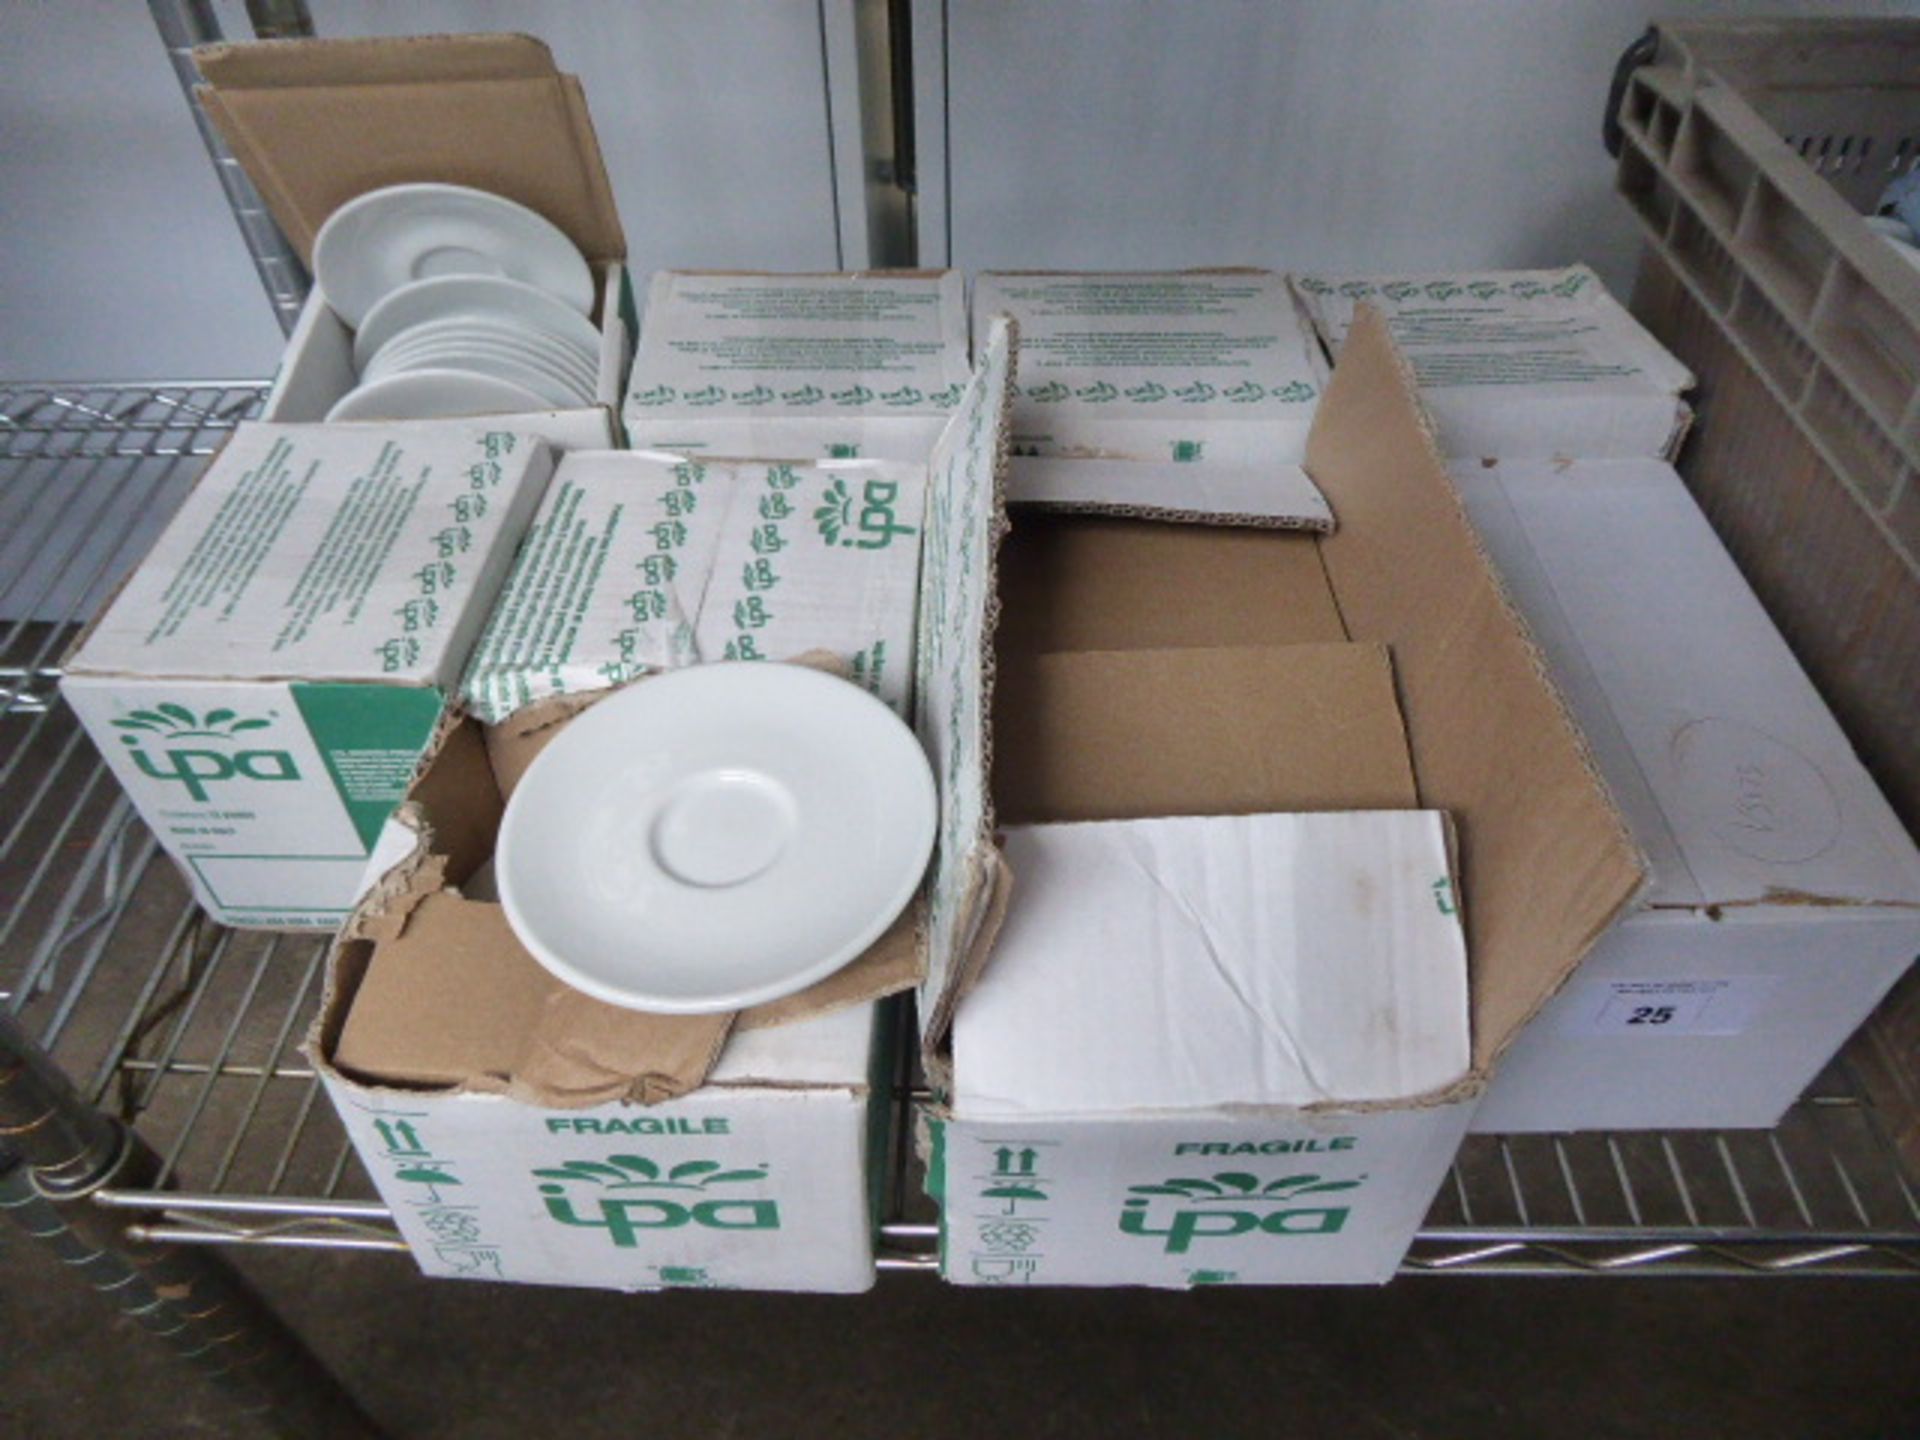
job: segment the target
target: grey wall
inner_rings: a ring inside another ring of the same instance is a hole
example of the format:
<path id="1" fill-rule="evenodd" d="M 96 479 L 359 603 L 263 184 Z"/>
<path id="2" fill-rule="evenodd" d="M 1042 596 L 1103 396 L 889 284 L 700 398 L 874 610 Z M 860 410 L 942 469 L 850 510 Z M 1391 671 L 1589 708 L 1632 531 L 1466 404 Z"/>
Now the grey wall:
<path id="1" fill-rule="evenodd" d="M 1638 232 L 1610 191 L 1612 168 L 1598 137 L 1613 62 L 1653 14 L 1920 13 L 1912 0 L 1664 0 L 1643 7 L 1614 0 L 1083 0 L 915 0 L 916 115 L 921 155 L 921 259 L 966 267 L 1158 267 L 1222 262 L 1348 270 L 1537 266 L 1589 259 L 1618 287 L 1629 283 Z"/>
<path id="2" fill-rule="evenodd" d="M 15 379 L 260 377 L 272 372 L 280 338 L 143 4 L 131 0 L 0 1 L 0 373 Z M 335 36 L 513 28 L 540 35 L 585 84 L 636 265 L 830 269 L 866 263 L 866 233 L 858 173 L 851 0 L 408 0 L 310 0 L 318 33 Z M 228 36 L 251 36 L 240 0 L 216 0 Z M 833 132 L 846 163 L 834 166 L 829 123 L 829 93 L 848 116 Z"/>
<path id="3" fill-rule="evenodd" d="M 127 3 L 24 3 L 0 2 L 0 372 L 10 378 L 233 377 L 271 373 L 280 335 L 144 5 Z"/>
<path id="4" fill-rule="evenodd" d="M 1539 265 L 1586 257 L 1624 285 L 1637 241 L 1596 135 L 1612 61 L 1643 24 L 1641 7 L 1605 0 L 913 0 L 922 262 L 986 266 L 1156 266 L 1238 261 L 1289 267 L 1389 268 Z M 16 378 L 189 378 L 269 374 L 280 341 L 143 6 L 131 0 L 0 0 L 0 375 Z M 334 35 L 498 28 L 538 33 L 586 84 L 638 269 L 674 264 L 820 269 L 867 263 L 852 42 L 852 0 L 311 0 L 319 32 Z M 1659 13 L 1853 10 L 1920 14 L 1920 0 L 1660 0 Z M 229 35 L 248 35 L 241 0 L 215 0 Z"/>

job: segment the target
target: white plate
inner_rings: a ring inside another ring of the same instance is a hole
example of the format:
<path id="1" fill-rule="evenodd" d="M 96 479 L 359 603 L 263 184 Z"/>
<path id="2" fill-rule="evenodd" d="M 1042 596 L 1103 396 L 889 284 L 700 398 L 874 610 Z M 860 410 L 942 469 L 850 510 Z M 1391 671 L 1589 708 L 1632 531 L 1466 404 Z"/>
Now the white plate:
<path id="1" fill-rule="evenodd" d="M 931 853 L 938 809 L 932 772 L 913 732 L 880 701 L 852 684 L 808 668 L 761 661 L 699 666 L 643 679 L 580 714 L 540 753 L 514 790 L 499 831 L 494 862 L 501 901 L 515 933 L 542 965 L 567 984 L 614 1005 L 666 1013 L 709 1013 L 738 1009 L 796 992 L 843 967 L 879 938 L 913 898 Z"/>
<path id="2" fill-rule="evenodd" d="M 503 355 L 552 370 L 586 395 L 592 395 L 594 371 L 582 358 L 558 342 L 471 325 L 457 328 L 420 327 L 419 333 L 410 331 L 393 340 L 374 355 L 360 373 L 366 379 L 401 368 L 416 368 L 416 360 L 423 354 L 470 349 Z"/>
<path id="3" fill-rule="evenodd" d="M 598 373 L 595 358 L 581 351 L 570 342 L 546 334 L 513 328 L 482 320 L 457 319 L 426 323 L 413 327 L 395 336 L 368 358 L 363 370 L 371 368 L 392 355 L 427 344 L 467 338 L 504 346 L 523 353 L 537 355 L 587 380 Z"/>
<path id="4" fill-rule="evenodd" d="M 403 373 L 443 370 L 455 370 L 490 376 L 534 392 L 543 398 L 542 408 L 574 409 L 589 403 L 589 398 L 557 373 L 527 357 L 471 343 L 450 343 L 444 347 L 426 350 L 414 357 L 383 366 L 379 358 L 362 377 L 362 384 L 378 383 Z"/>
<path id="5" fill-rule="evenodd" d="M 337 402 L 326 415 L 327 422 L 448 418 L 495 413 L 540 412 L 552 407 L 539 393 L 491 376 L 452 369 L 405 372 L 357 388 Z"/>
<path id="6" fill-rule="evenodd" d="M 593 278 L 586 261 L 563 232 L 535 211 L 487 192 L 452 184 L 405 184 L 368 192 L 333 211 L 314 241 L 314 275 L 329 306 L 356 330 L 376 303 L 401 286 L 430 277 L 453 274 L 501 275 L 537 286 L 586 316 L 593 306 Z"/>
<path id="7" fill-rule="evenodd" d="M 568 342 L 590 358 L 597 358 L 602 338 L 589 319 L 542 289 L 507 277 L 479 275 L 444 275 L 413 282 L 389 293 L 369 310 L 355 335 L 353 356 L 356 367 L 363 367 L 386 342 L 419 325 L 456 318 L 481 320 L 549 335 Z"/>

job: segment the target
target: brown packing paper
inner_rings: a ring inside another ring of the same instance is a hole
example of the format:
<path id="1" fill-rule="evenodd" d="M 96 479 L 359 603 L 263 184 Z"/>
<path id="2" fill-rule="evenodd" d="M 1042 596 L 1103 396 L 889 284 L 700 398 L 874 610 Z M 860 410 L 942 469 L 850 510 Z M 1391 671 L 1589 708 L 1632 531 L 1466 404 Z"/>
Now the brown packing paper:
<path id="1" fill-rule="evenodd" d="M 575 992 L 547 972 L 518 944 L 499 905 L 442 893 L 426 897 L 412 912 L 400 936 L 377 946 L 334 1051 L 334 1063 L 350 1074 L 391 1083 L 502 1092 L 540 1104 L 569 1109 L 624 1099 L 653 1103 L 682 1095 L 702 1084 L 732 1027 L 733 1015 L 660 1016 L 622 1009 Z"/>
<path id="2" fill-rule="evenodd" d="M 1005 822 L 1106 820 L 1171 815 L 1219 815 L 1364 808 L 1412 809 L 1418 807 L 1387 649 L 1380 645 L 1328 644 L 1154 651 L 1096 651 L 1001 657 L 996 721 L 995 784 L 997 812 Z"/>

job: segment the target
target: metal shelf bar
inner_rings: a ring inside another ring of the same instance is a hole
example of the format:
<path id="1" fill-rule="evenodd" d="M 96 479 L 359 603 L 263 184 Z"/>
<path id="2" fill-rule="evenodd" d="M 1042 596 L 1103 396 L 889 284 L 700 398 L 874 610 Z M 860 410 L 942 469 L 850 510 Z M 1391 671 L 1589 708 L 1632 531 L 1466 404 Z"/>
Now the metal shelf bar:
<path id="1" fill-rule="evenodd" d="M 69 1073 L 90 1077 L 86 1096 L 135 1122 L 163 1156 L 161 1178 L 102 1189 L 99 1205 L 140 1215 L 128 1233 L 155 1244 L 271 1246 L 401 1254 L 406 1249 L 357 1162 L 310 1066 L 292 1053 L 318 1006 L 324 942 L 223 931 L 200 914 L 57 697 L 58 654 L 181 495 L 194 466 L 259 399 L 259 386 L 187 382 L 154 386 L 0 385 L 0 605 L 0 1006 L 35 1028 Z M 1469 1137 L 1403 1269 L 1419 1275 L 1835 1275 L 1920 1278 L 1920 1201 L 1867 1107 L 1837 1071 L 1774 1132 Z M 926 1101 L 905 1036 L 896 1064 L 879 1265 L 890 1272 L 936 1270 L 939 1231 L 915 1193 L 914 1108 Z M 57 581 L 41 565 L 78 556 Z M 72 526 L 98 518 L 93 535 L 77 543 Z"/>

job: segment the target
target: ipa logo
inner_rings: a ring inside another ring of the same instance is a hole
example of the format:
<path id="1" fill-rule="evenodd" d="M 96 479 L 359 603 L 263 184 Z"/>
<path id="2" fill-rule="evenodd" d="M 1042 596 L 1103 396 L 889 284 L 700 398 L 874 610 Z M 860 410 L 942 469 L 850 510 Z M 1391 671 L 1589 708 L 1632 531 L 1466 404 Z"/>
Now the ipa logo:
<path id="1" fill-rule="evenodd" d="M 1324 1180 L 1317 1174 L 1297 1174 L 1262 1183 L 1257 1176 L 1241 1172 L 1220 1172 L 1209 1178 L 1172 1178 L 1158 1183 L 1131 1185 L 1119 1219 L 1119 1230 L 1130 1235 L 1163 1237 L 1166 1253 L 1186 1253 L 1196 1240 L 1259 1233 L 1283 1236 L 1339 1233 L 1348 1218 L 1349 1207 L 1297 1202 L 1308 1197 L 1358 1189 L 1363 1180 Z"/>
<path id="2" fill-rule="evenodd" d="M 826 488 L 822 502 L 812 514 L 820 534 L 828 545 L 876 550 L 888 547 L 895 536 L 915 534 L 915 527 L 900 524 L 896 513 L 899 485 L 893 481 L 871 480 L 863 482 L 857 502 L 845 478 L 835 477 Z"/>
<path id="3" fill-rule="evenodd" d="M 764 1181 L 770 1175 L 766 1166 L 726 1169 L 714 1160 L 693 1160 L 676 1164 L 662 1174 L 660 1165 L 637 1154 L 614 1154 L 604 1162 L 573 1160 L 558 1167 L 534 1169 L 547 1212 L 554 1221 L 571 1226 L 604 1229 L 615 1247 L 635 1248 L 643 1231 L 673 1229 L 689 1225 L 721 1230 L 778 1230 L 779 1208 L 775 1200 L 728 1198 L 723 1187 Z M 583 1211 L 570 1186 L 595 1186 L 584 1198 L 594 1202 Z M 707 1199 L 720 1186 L 721 1195 Z"/>
<path id="4" fill-rule="evenodd" d="M 292 781 L 300 778 L 293 756 L 285 750 L 239 749 L 243 735 L 272 726 L 269 718 L 243 717 L 231 709 L 215 708 L 201 715 L 177 703 L 160 702 L 150 709 L 135 710 L 111 723 L 124 732 L 122 737 L 137 768 L 152 779 L 181 783 L 195 801 L 206 802 L 210 783 L 234 779 L 262 781 Z"/>

